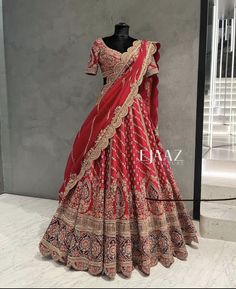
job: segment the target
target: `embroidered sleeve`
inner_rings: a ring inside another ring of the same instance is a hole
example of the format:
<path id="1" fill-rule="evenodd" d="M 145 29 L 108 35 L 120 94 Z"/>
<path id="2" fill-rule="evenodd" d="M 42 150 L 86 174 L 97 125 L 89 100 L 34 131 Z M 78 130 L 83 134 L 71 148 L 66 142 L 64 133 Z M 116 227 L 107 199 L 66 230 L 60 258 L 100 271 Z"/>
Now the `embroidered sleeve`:
<path id="1" fill-rule="evenodd" d="M 159 73 L 159 69 L 155 60 L 154 56 L 152 56 L 152 59 L 147 69 L 146 76 L 147 77 L 151 76 L 151 75 Z"/>
<path id="2" fill-rule="evenodd" d="M 91 50 L 90 48 L 90 53 L 88 63 L 86 68 L 85 73 L 91 75 L 96 75 L 98 70 L 99 58 L 99 47 L 97 41 L 95 40 L 92 45 Z"/>

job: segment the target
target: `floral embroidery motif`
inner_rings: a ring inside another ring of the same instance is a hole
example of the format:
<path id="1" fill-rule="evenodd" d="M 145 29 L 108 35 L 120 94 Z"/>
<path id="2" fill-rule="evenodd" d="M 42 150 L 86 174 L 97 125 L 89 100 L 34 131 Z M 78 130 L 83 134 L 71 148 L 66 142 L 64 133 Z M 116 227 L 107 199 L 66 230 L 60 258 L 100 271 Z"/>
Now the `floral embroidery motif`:
<path id="1" fill-rule="evenodd" d="M 135 265 L 148 276 L 150 273 L 150 268 L 160 262 L 163 266 L 168 267 L 174 262 L 174 256 L 184 261 L 187 257 L 186 245 L 193 241 L 198 242 L 197 234 L 190 216 L 181 200 L 181 195 L 158 135 L 154 133 L 151 123 L 148 103 L 144 101 L 138 90 L 143 78 L 158 70 L 152 64 L 152 57 L 157 48 L 151 41 L 147 45 L 147 56 L 144 61 L 141 71 L 126 100 L 122 106 L 117 106 L 112 121 L 105 129 L 101 130 L 92 149 L 87 152 L 80 174 L 71 174 L 66 190 L 64 201 L 60 203 L 39 245 L 39 250 L 43 256 L 50 256 L 55 260 L 77 270 L 86 270 L 95 275 L 104 274 L 113 279 L 118 271 L 129 278 Z M 96 74 L 97 68 L 95 62 L 103 56 L 109 65 L 109 59 L 120 59 L 120 54 L 107 49 L 99 41 L 95 43 L 99 49 L 93 48 L 88 70 Z M 140 149 L 158 151 L 162 157 L 162 161 L 156 159 L 148 163 L 140 160 Z M 127 53 L 122 56 L 126 61 L 134 59 L 137 55 L 139 47 L 138 42 Z M 118 76 L 125 68 L 122 63 L 117 71 L 110 74 Z M 115 80 L 111 75 L 109 84 Z M 145 198 L 159 199 L 154 201 Z"/>
<path id="2" fill-rule="evenodd" d="M 148 42 L 147 53 L 146 59 L 143 62 L 142 69 L 139 77 L 133 85 L 132 84 L 131 90 L 122 107 L 117 107 L 117 111 L 116 111 L 110 124 L 105 129 L 100 132 L 95 143 L 96 145 L 89 150 L 86 155 L 82 163 L 82 167 L 77 177 L 70 181 L 66 187 L 64 195 L 66 198 L 67 193 L 76 185 L 77 181 L 81 179 L 87 169 L 91 166 L 92 162 L 100 156 L 101 151 L 107 147 L 109 143 L 109 139 L 113 137 L 115 133 L 117 128 L 121 125 L 123 119 L 128 113 L 128 108 L 132 105 L 135 98 L 138 93 L 138 89 L 146 72 L 147 68 L 151 61 L 151 57 L 156 50 L 156 46 L 151 42 Z M 124 57 L 129 57 L 133 50 L 129 49 L 125 54 L 124 52 Z M 139 41 L 135 42 L 139 44 Z M 129 48 L 136 47 L 134 46 Z"/>
<path id="3" fill-rule="evenodd" d="M 90 52 L 89 60 L 86 68 L 85 72 L 89 74 L 97 74 L 98 66 L 100 66 L 101 71 L 104 78 L 106 77 L 109 84 L 117 78 L 119 74 L 123 71 L 125 67 L 129 67 L 131 63 L 137 55 L 138 49 L 142 40 L 135 40 L 132 46 L 128 48 L 127 52 L 121 53 L 113 49 L 109 48 L 104 42 L 102 38 L 97 38 L 93 43 Z"/>

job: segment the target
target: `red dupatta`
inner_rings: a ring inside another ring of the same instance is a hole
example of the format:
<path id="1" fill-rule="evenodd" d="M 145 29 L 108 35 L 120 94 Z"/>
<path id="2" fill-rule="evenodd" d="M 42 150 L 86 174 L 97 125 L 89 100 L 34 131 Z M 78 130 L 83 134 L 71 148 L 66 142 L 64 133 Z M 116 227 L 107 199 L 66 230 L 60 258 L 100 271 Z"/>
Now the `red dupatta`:
<path id="1" fill-rule="evenodd" d="M 139 88 L 139 92 L 142 97 L 145 101 L 149 110 L 149 114 L 151 122 L 153 129 L 155 132 L 155 134 L 158 134 L 158 96 L 159 92 L 158 88 L 159 78 L 157 74 L 156 73 L 152 75 L 151 76 L 151 77 L 144 78 Z M 160 54 L 159 51 L 160 47 L 160 43 L 156 42 L 155 44 L 156 48 L 154 53 L 153 56 L 157 67 L 159 72 L 159 66 L 158 62 L 160 58 Z"/>
<path id="2" fill-rule="evenodd" d="M 116 130 L 120 125 L 123 119 L 128 112 L 128 108 L 132 105 L 134 99 L 137 95 L 141 95 L 145 100 L 150 109 L 150 116 L 153 128 L 156 129 L 157 122 L 158 92 L 157 86 L 159 77 L 155 74 L 146 78 L 144 77 L 153 55 L 157 63 L 159 59 L 159 53 L 160 43 L 157 43 L 145 40 L 140 40 L 140 44 L 137 53 L 126 53 L 125 63 L 117 68 L 117 78 L 109 85 L 87 117 L 76 136 L 70 153 L 67 162 L 64 174 L 64 181 L 59 190 L 59 201 L 62 202 L 70 191 L 83 176 L 86 170 L 89 169 L 93 161 L 99 157 L 102 150 L 107 147 L 110 138 L 114 135 Z M 148 85 L 148 90 L 145 89 Z"/>

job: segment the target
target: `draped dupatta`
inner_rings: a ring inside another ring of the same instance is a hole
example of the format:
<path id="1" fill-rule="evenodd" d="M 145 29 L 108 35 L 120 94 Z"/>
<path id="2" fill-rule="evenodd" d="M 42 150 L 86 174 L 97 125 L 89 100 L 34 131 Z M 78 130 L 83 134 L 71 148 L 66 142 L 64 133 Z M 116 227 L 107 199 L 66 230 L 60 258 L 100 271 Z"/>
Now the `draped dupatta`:
<path id="1" fill-rule="evenodd" d="M 153 130 L 158 136 L 158 96 L 159 92 L 158 87 L 159 79 L 158 74 L 154 73 L 149 77 L 144 78 L 139 88 L 139 92 L 142 97 L 145 101 L 149 110 L 149 114 Z M 153 54 L 154 59 L 156 63 L 156 65 L 159 71 L 159 66 L 158 62 L 160 58 L 160 54 L 159 52 L 160 46 L 160 42 L 153 43 L 154 44 L 156 48 Z"/>
<path id="2" fill-rule="evenodd" d="M 153 129 L 156 132 L 158 118 L 157 114 L 158 100 L 158 76 L 154 74 L 148 77 L 144 77 L 153 58 L 153 56 L 157 64 L 159 57 L 159 53 L 160 43 L 144 40 L 140 41 L 137 49 L 129 50 L 125 53 L 121 63 L 116 68 L 116 74 L 114 80 L 106 85 L 103 90 L 99 99 L 85 120 L 80 130 L 75 137 L 73 145 L 68 158 L 64 174 L 64 181 L 59 190 L 59 201 L 63 202 L 69 192 L 84 175 L 85 171 L 89 169 L 95 159 L 99 158 L 101 151 L 107 147 L 109 143 L 109 139 L 115 134 L 117 128 L 121 125 L 123 118 L 127 115 L 129 107 L 132 105 L 136 97 L 143 97 L 148 107 Z"/>

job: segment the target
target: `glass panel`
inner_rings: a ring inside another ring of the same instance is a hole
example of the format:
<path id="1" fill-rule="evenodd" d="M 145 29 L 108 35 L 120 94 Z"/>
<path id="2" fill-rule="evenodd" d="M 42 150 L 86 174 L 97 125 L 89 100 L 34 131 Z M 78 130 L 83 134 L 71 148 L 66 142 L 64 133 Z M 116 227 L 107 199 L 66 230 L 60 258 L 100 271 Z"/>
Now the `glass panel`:
<path id="1" fill-rule="evenodd" d="M 236 160 L 235 147 L 236 111 L 236 80 L 235 76 L 236 72 L 235 67 L 235 10 L 232 2 L 232 7 L 224 6 L 224 1 L 209 1 L 208 30 L 206 64 L 206 82 L 205 89 L 204 112 L 203 152 L 203 159 L 226 160 Z M 226 12 L 223 7 L 227 8 Z"/>
<path id="2" fill-rule="evenodd" d="M 236 80 L 235 57 L 235 1 L 227 0 L 217 0 L 213 1 L 209 1 L 207 35 L 206 73 L 205 84 L 204 107 L 203 151 L 202 160 L 202 185 L 201 192 L 200 232 L 203 237 L 227 240 L 232 241 L 236 241 L 236 234 L 232 233 L 235 227 L 236 221 L 236 155 L 235 146 L 236 124 Z"/>

